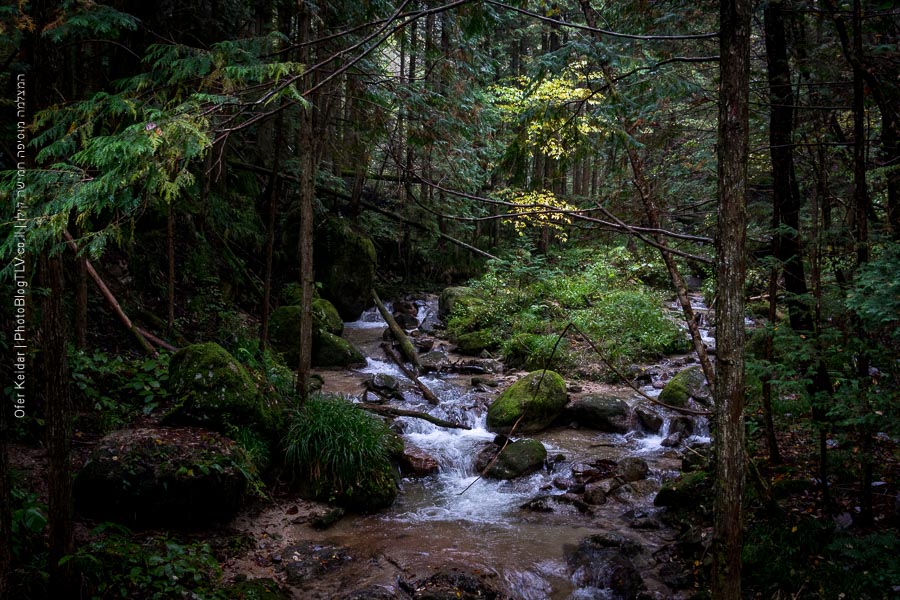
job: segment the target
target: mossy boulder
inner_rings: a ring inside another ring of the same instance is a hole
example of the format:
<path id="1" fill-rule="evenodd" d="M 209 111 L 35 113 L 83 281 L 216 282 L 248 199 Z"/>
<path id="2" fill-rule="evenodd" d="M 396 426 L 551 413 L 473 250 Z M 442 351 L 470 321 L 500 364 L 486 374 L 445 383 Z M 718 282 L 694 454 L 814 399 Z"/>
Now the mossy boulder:
<path id="1" fill-rule="evenodd" d="M 535 472 L 543 468 L 547 455 L 546 448 L 539 441 L 531 439 L 521 439 L 510 443 L 500 452 L 501 446 L 492 443 L 480 453 L 476 459 L 475 469 L 481 473 L 496 456 L 497 459 L 484 475 L 489 478 L 506 480 L 518 478 Z"/>
<path id="2" fill-rule="evenodd" d="M 710 406 L 712 402 L 712 395 L 701 368 L 697 366 L 693 366 L 679 372 L 664 387 L 659 396 L 659 401 L 672 406 L 685 407 L 690 398 L 706 406 Z"/>
<path id="3" fill-rule="evenodd" d="M 375 272 L 377 261 L 375 248 L 371 239 L 353 230 L 345 221 L 338 219 L 329 219 L 316 234 L 314 254 L 315 260 L 315 269 L 322 283 L 321 295 L 330 301 L 336 308 L 341 318 L 346 321 L 356 321 L 371 302 L 371 295 L 375 280 Z"/>
<path id="4" fill-rule="evenodd" d="M 602 394 L 588 394 L 566 407 L 562 420 L 568 423 L 576 423 L 582 427 L 610 433 L 626 433 L 629 429 L 630 414 L 631 410 L 627 402 L 619 397 Z"/>
<path id="5" fill-rule="evenodd" d="M 364 355 L 349 342 L 342 338 L 328 332 L 321 332 L 313 339 L 313 348 L 312 365 L 319 367 L 342 367 L 363 366 L 367 363 Z"/>
<path id="6" fill-rule="evenodd" d="M 713 498 L 712 491 L 712 479 L 707 471 L 698 471 L 686 474 L 679 479 L 667 482 L 661 487 L 654 500 L 654 505 L 659 506 L 679 509 L 684 508 L 688 509 L 698 507 L 705 502 L 710 504 Z"/>
<path id="7" fill-rule="evenodd" d="M 228 518 L 238 509 L 248 484 L 246 473 L 253 473 L 253 467 L 242 450 L 222 435 L 199 428 L 181 427 L 177 428 L 147 428 L 116 431 L 101 439 L 75 480 L 75 502 L 80 513 L 101 520 L 110 520 L 145 525 L 201 525 Z"/>
<path id="8" fill-rule="evenodd" d="M 359 351 L 340 336 L 343 330 L 343 323 L 335 307 L 325 299 L 315 299 L 312 306 L 313 326 L 313 348 L 312 365 L 318 367 L 344 367 L 365 364 L 365 359 Z M 299 360 L 300 350 L 299 328 L 302 306 L 282 306 L 272 313 L 269 329 L 271 346 L 283 355 L 287 365 L 296 365 Z"/>
<path id="9" fill-rule="evenodd" d="M 488 329 L 481 330 L 460 335 L 457 338 L 457 351 L 462 354 L 477 356 L 481 354 L 484 350 L 489 350 L 497 348 L 499 344 L 492 330 Z"/>
<path id="10" fill-rule="evenodd" d="M 458 286 L 456 287 L 449 287 L 444 289 L 439 297 L 438 310 L 438 318 L 445 322 L 460 299 L 469 300 L 477 298 L 477 291 L 469 287 Z"/>
<path id="11" fill-rule="evenodd" d="M 168 423 L 197 425 L 220 431 L 227 431 L 236 426 L 249 426 L 265 431 L 270 429 L 273 420 L 267 395 L 238 361 L 218 344 L 211 342 L 185 346 L 173 355 L 170 362 L 168 388 L 176 403 L 164 420 Z"/>
<path id="12" fill-rule="evenodd" d="M 270 315 L 269 328 L 270 342 L 275 350 L 283 354 L 287 363 L 293 365 L 299 360 L 299 329 L 302 307 L 297 305 L 279 307 Z M 314 339 L 324 332 L 339 336 L 343 333 L 343 322 L 335 307 L 328 301 L 320 298 L 314 300 L 312 304 L 313 332 Z"/>
<path id="13" fill-rule="evenodd" d="M 549 370 L 532 372 L 517 381 L 503 392 L 489 407 L 487 417 L 487 429 L 501 433 L 508 433 L 516 422 L 522 419 L 516 429 L 517 433 L 531 433 L 543 430 L 555 420 L 566 405 L 567 397 L 565 381 L 558 373 Z"/>

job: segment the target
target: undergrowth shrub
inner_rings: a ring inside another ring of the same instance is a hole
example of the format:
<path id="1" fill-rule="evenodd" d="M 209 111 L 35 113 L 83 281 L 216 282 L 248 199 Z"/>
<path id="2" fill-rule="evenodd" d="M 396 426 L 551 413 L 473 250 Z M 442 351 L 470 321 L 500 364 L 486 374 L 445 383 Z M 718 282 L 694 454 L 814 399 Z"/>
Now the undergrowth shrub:
<path id="1" fill-rule="evenodd" d="M 360 510 L 373 510 L 390 505 L 397 493 L 396 473 L 390 458 L 400 450 L 400 439 L 381 421 L 365 412 L 340 396 L 314 395 L 302 407 L 292 411 L 284 444 L 287 465 L 316 498 Z"/>
<path id="2" fill-rule="evenodd" d="M 80 392 L 82 404 L 92 409 L 102 431 L 109 431 L 123 426 L 139 414 L 150 414 L 169 397 L 167 389 L 169 354 L 164 352 L 157 358 L 131 358 L 119 356 L 112 356 L 100 351 L 90 353 L 69 349 L 69 360 L 73 381 Z"/>
<path id="3" fill-rule="evenodd" d="M 448 320 L 448 333 L 455 337 L 474 331 L 490 330 L 494 338 L 503 339 L 503 353 L 508 364 L 528 369 L 543 368 L 549 358 L 557 336 L 570 320 L 603 348 L 607 358 L 618 363 L 653 358 L 690 349 L 684 329 L 663 307 L 663 295 L 642 282 L 657 279 L 652 275 L 663 267 L 644 257 L 636 256 L 622 246 L 598 250 L 579 249 L 552 256 L 519 256 L 509 261 L 493 261 L 488 271 L 480 278 L 469 283 L 478 297 L 456 304 Z M 557 349 L 550 368 L 570 373 L 578 370 L 579 356 L 584 354 L 567 341 Z"/>
<path id="4" fill-rule="evenodd" d="M 125 527 L 105 523 L 92 531 L 91 541 L 63 560 L 72 562 L 81 574 L 84 587 L 90 590 L 88 597 L 98 600 L 114 599 L 167 600 L 174 598 L 192 598 L 198 600 L 225 600 L 226 594 L 216 588 L 222 576 L 222 570 L 209 545 L 204 543 L 185 543 L 163 536 L 152 537 L 144 541 L 136 541 Z"/>

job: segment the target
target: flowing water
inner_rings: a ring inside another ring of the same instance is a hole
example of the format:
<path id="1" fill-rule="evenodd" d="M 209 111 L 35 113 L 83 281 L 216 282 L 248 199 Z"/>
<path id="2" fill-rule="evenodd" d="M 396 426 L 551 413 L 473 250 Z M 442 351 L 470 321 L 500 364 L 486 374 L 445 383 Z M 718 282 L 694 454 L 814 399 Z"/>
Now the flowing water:
<path id="1" fill-rule="evenodd" d="M 403 417 L 396 421 L 407 445 L 421 449 L 439 462 L 439 473 L 420 479 L 403 479 L 398 499 L 390 509 L 379 514 L 350 516 L 318 535 L 318 541 L 339 545 L 372 556 L 381 556 L 406 570 L 424 570 L 450 564 L 463 565 L 491 575 L 512 598 L 574 600 L 611 597 L 609 591 L 587 585 L 567 563 L 565 551 L 589 535 L 605 532 L 620 533 L 642 545 L 646 557 L 675 537 L 667 528 L 633 529 L 635 518 L 652 518 L 656 511 L 651 502 L 661 481 L 677 475 L 681 456 L 661 444 L 668 432 L 668 417 L 657 436 L 634 431 L 621 435 L 574 428 L 555 428 L 534 436 L 548 449 L 548 457 L 558 457 L 552 468 L 518 480 L 500 481 L 479 478 L 474 465 L 477 453 L 496 436 L 485 428 L 486 407 L 494 395 L 472 390 L 469 377 L 432 375 L 420 378 L 441 399 L 438 407 L 427 404 L 410 384 L 403 387 L 405 401 L 398 405 L 470 426 L 469 430 L 445 429 L 420 419 Z M 526 511 L 520 506 L 540 495 L 563 495 L 561 480 L 571 482 L 573 467 L 603 459 L 617 461 L 628 456 L 642 457 L 650 466 L 649 479 L 624 488 L 589 514 L 582 514 L 571 505 L 562 504 L 552 513 Z M 347 394 L 361 394 L 360 380 L 371 373 L 387 373 L 407 383 L 399 369 L 385 360 L 379 346 L 385 324 L 376 313 L 367 312 L 360 321 L 346 324 L 344 335 L 368 356 L 368 366 L 352 374 L 342 375 L 337 384 Z M 651 575 L 643 577 L 652 595 L 669 598 L 668 590 Z M 606 387 L 635 403 L 638 397 L 628 387 Z M 658 389 L 648 385 L 646 392 L 658 395 Z M 375 582 L 390 589 L 390 581 Z M 700 438 L 708 433 L 701 428 L 697 433 Z M 330 372 L 325 381 L 334 381 Z"/>

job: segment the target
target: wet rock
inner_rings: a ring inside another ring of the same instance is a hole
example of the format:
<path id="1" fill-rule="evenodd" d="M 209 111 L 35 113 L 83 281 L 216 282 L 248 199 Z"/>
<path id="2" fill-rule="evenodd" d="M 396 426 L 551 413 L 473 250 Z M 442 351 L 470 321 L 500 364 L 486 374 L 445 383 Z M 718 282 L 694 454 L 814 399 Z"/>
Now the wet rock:
<path id="1" fill-rule="evenodd" d="M 646 478 L 649 472 L 649 467 L 646 461 L 637 457 L 627 457 L 619 460 L 615 475 L 626 482 L 631 482 L 640 480 Z"/>
<path id="2" fill-rule="evenodd" d="M 382 373 L 375 373 L 365 381 L 365 388 L 385 398 L 390 398 L 402 400 L 403 396 L 400 390 L 399 381 L 394 377 L 388 374 Z"/>
<path id="3" fill-rule="evenodd" d="M 83 514 L 100 519 L 142 524 L 165 525 L 195 525 L 206 524 L 229 517 L 236 511 L 247 488 L 246 472 L 254 472 L 244 452 L 228 439 L 216 433 L 196 428 L 143 428 L 116 431 L 101 439 L 75 480 L 74 494 L 77 508 Z"/>
<path id="4" fill-rule="evenodd" d="M 506 480 L 513 479 L 536 472 L 542 468 L 547 456 L 546 448 L 539 441 L 530 439 L 523 439 L 509 443 L 485 474 L 489 478 Z M 482 472 L 500 451 L 500 447 L 492 443 L 484 449 L 476 458 L 475 467 L 478 472 Z"/>
<path id="5" fill-rule="evenodd" d="M 405 445 L 402 453 L 399 457 L 399 466 L 403 474 L 415 477 L 425 477 L 438 472 L 439 468 L 438 462 L 435 458 L 418 448 L 409 445 Z"/>
<path id="6" fill-rule="evenodd" d="M 712 395 L 700 366 L 693 366 L 679 372 L 666 384 L 659 396 L 659 401 L 672 406 L 685 407 L 689 399 L 693 399 L 705 406 L 709 407 L 712 403 Z"/>
<path id="7" fill-rule="evenodd" d="M 318 514 L 312 516 L 310 523 L 314 529 L 323 530 L 329 528 L 340 520 L 346 515 L 345 510 L 339 507 L 335 507 Z"/>
<path id="8" fill-rule="evenodd" d="M 679 433 L 685 438 L 690 436 L 693 434 L 695 427 L 695 422 L 691 417 L 684 415 L 680 415 L 673 418 L 670 422 L 669 429 L 669 433 Z"/>
<path id="9" fill-rule="evenodd" d="M 449 365 L 449 359 L 446 352 L 439 350 L 433 350 L 419 356 L 419 361 L 422 368 L 425 372 L 435 372 L 440 371 L 444 368 Z"/>
<path id="10" fill-rule="evenodd" d="M 409 331 L 417 329 L 419 325 L 418 319 L 414 316 L 409 315 L 402 313 L 397 314 L 393 315 L 395 320 L 399 326 L 401 328 L 407 331 Z"/>
<path id="11" fill-rule="evenodd" d="M 659 487 L 657 483 L 652 480 L 644 479 L 637 481 L 623 484 L 610 492 L 610 496 L 623 503 L 633 503 L 640 502 L 656 493 Z"/>
<path id="12" fill-rule="evenodd" d="M 583 498 L 584 502 L 588 504 L 597 506 L 605 504 L 607 501 L 607 495 L 601 487 L 595 484 L 589 484 L 585 486 L 585 490 Z"/>
<path id="13" fill-rule="evenodd" d="M 416 317 L 418 313 L 418 308 L 414 302 L 407 300 L 396 300 L 392 305 L 393 315 L 396 317 L 401 314 Z"/>
<path id="14" fill-rule="evenodd" d="M 261 579 L 250 579 L 229 585 L 224 588 L 227 597 L 234 600 L 291 600 L 291 595 L 287 592 L 274 580 L 270 578 L 263 578 Z"/>
<path id="15" fill-rule="evenodd" d="M 433 350 L 435 343 L 435 339 L 430 337 L 420 337 L 414 341 L 417 351 L 421 354 L 427 353 Z"/>
<path id="16" fill-rule="evenodd" d="M 573 465 L 572 470 L 572 475 L 578 482 L 587 484 L 607 478 L 613 475 L 617 467 L 617 462 L 605 459 L 601 459 L 589 464 L 581 464 Z"/>
<path id="17" fill-rule="evenodd" d="M 637 555 L 641 550 L 641 546 L 617 534 L 611 533 L 591 536 L 582 540 L 574 551 L 569 551 L 567 561 L 573 580 L 578 587 L 598 589 L 597 597 L 613 598 L 627 600 L 636 600 L 645 587 L 639 572 L 630 557 Z"/>
<path id="18" fill-rule="evenodd" d="M 493 388 L 499 385 L 497 381 L 487 377 L 477 376 L 471 378 L 471 385 L 474 386 L 480 385 Z"/>
<path id="19" fill-rule="evenodd" d="M 517 433 L 531 433 L 541 431 L 550 425 L 560 414 L 567 401 L 566 387 L 563 378 L 557 373 L 548 370 L 533 372 L 518 380 L 503 392 L 489 407 L 487 417 L 487 428 L 492 431 L 506 433 L 518 422 Z"/>
<path id="20" fill-rule="evenodd" d="M 590 513 L 591 509 L 589 505 L 581 499 L 575 494 L 568 493 L 560 495 L 546 495 L 535 497 L 519 507 L 524 510 L 541 513 L 556 513 L 563 509 L 571 507 L 582 513 Z"/>
<path id="21" fill-rule="evenodd" d="M 599 481 L 594 484 L 594 489 L 601 491 L 604 495 L 609 496 L 615 490 L 622 486 L 625 483 L 620 479 L 616 477 L 613 477 L 605 479 Z"/>
<path id="22" fill-rule="evenodd" d="M 660 442 L 661 446 L 665 447 L 670 448 L 678 447 L 681 443 L 683 439 L 683 435 L 678 432 L 667 435 L 665 439 Z"/>
<path id="23" fill-rule="evenodd" d="M 467 567 L 460 566 L 456 567 L 447 566 L 443 568 L 429 577 L 415 582 L 410 586 L 413 600 L 498 600 L 505 597 L 493 586 L 486 574 Z"/>
<path id="24" fill-rule="evenodd" d="M 620 398 L 598 394 L 584 395 L 580 400 L 570 404 L 565 410 L 563 417 L 564 422 L 576 422 L 579 426 L 609 433 L 626 433 L 629 429 L 629 423 L 630 409 L 626 401 Z"/>
<path id="25" fill-rule="evenodd" d="M 399 600 L 401 597 L 391 590 L 380 587 L 370 587 L 354 591 L 339 597 L 339 600 Z"/>
<path id="26" fill-rule="evenodd" d="M 288 546 L 280 552 L 283 558 L 283 563 L 281 567 L 285 574 L 286 582 L 290 585 L 297 586 L 317 578 L 325 573 L 336 569 L 351 560 L 351 557 L 344 548 L 329 546 L 321 546 L 310 543 L 306 544 Z"/>
<path id="27" fill-rule="evenodd" d="M 643 403 L 636 407 L 634 411 L 639 423 L 647 431 L 655 434 L 659 433 L 664 421 L 663 417 L 653 409 L 648 406 L 647 403 Z"/>
<path id="28" fill-rule="evenodd" d="M 330 219 L 317 229 L 314 249 L 315 271 L 318 279 L 322 284 L 321 294 L 325 298 L 332 302 L 343 320 L 354 321 L 358 319 L 367 306 L 371 306 L 371 291 L 374 285 L 377 259 L 374 245 L 369 238 L 353 230 L 346 221 L 338 219 Z"/>

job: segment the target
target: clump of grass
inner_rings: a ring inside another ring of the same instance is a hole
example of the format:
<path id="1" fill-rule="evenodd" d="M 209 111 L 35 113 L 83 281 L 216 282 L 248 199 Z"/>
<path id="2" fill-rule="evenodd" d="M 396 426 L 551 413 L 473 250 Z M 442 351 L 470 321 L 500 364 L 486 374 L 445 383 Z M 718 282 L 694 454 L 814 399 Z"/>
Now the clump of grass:
<path id="1" fill-rule="evenodd" d="M 390 458 L 399 450 L 400 439 L 382 422 L 339 396 L 317 395 L 309 399 L 303 407 L 292 411 L 284 445 L 287 464 L 315 498 L 359 510 L 375 510 L 390 505 L 396 496 L 397 490 L 396 473 Z"/>

